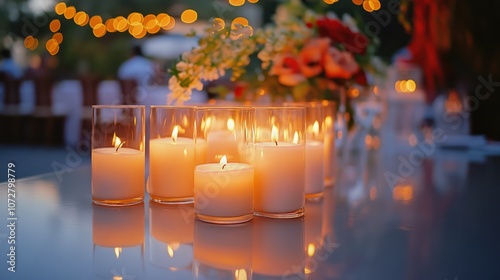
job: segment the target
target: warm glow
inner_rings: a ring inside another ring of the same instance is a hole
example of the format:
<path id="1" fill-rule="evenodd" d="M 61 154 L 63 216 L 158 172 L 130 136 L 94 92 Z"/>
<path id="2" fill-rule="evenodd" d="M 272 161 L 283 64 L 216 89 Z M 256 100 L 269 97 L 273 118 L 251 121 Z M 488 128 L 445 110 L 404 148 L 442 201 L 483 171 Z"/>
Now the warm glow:
<path id="1" fill-rule="evenodd" d="M 233 6 L 242 6 L 245 2 L 245 0 L 229 0 L 229 4 L 231 4 Z"/>
<path id="2" fill-rule="evenodd" d="M 240 269 L 235 271 L 235 280 L 247 280 L 247 274 L 245 269 Z"/>
<path id="3" fill-rule="evenodd" d="M 178 131 L 179 129 L 177 125 L 173 128 L 172 135 L 172 139 L 174 143 L 176 142 L 178 135 Z"/>
<path id="4" fill-rule="evenodd" d="M 185 23 L 192 23 L 196 21 L 198 16 L 196 11 L 195 11 L 191 9 L 186 9 L 188 10 L 183 11 L 181 15 L 181 21 L 183 21 Z"/>
<path id="5" fill-rule="evenodd" d="M 413 198 L 413 187 L 410 185 L 396 185 L 393 190 L 393 199 L 397 201 L 401 201 L 405 203 L 411 201 Z"/>
<path id="6" fill-rule="evenodd" d="M 157 24 L 162 28 L 166 27 L 169 24 L 170 20 L 170 16 L 164 13 L 161 13 L 156 16 Z"/>
<path id="7" fill-rule="evenodd" d="M 127 19 L 130 24 L 135 23 L 142 23 L 143 19 L 143 15 L 139 13 L 135 12 L 133 12 L 128 15 Z"/>
<path id="8" fill-rule="evenodd" d="M 416 89 L 416 85 L 415 81 L 410 79 L 411 80 L 400 80 L 395 82 L 395 90 L 399 93 L 411 93 L 415 91 Z"/>
<path id="9" fill-rule="evenodd" d="M 416 85 L 415 81 L 410 79 L 411 80 L 407 80 L 406 84 L 406 88 L 408 91 L 409 92 L 414 92 L 416 89 Z"/>
<path id="10" fill-rule="evenodd" d="M 231 24 L 231 28 L 234 29 L 238 28 L 237 25 L 238 24 L 244 26 L 248 26 L 249 24 L 248 20 L 246 18 L 242 17 L 238 17 L 234 19 Z"/>
<path id="11" fill-rule="evenodd" d="M 293 142 L 294 144 L 298 144 L 299 140 L 298 132 L 297 131 L 294 133 Z"/>
<path id="12" fill-rule="evenodd" d="M 224 166 L 225 165 L 227 164 L 227 158 L 225 154 L 221 159 L 220 162 L 220 164 Z"/>
<path id="13" fill-rule="evenodd" d="M 116 30 L 120 32 L 124 32 L 127 30 L 128 30 L 129 23 L 128 23 L 127 19 L 122 16 L 119 16 L 115 18 L 113 25 Z"/>
<path id="14" fill-rule="evenodd" d="M 167 246 L 167 252 L 170 257 L 173 257 L 174 256 L 174 252 L 180 247 L 180 243 L 174 242 L 172 243 L 168 243 Z"/>
<path id="15" fill-rule="evenodd" d="M 76 13 L 76 8 L 74 6 L 70 6 L 69 8 L 68 6 L 64 12 L 64 16 L 66 19 L 70 19 L 74 17 Z"/>
<path id="16" fill-rule="evenodd" d="M 277 146 L 278 137 L 279 139 L 278 131 L 277 127 L 274 125 L 272 126 L 271 137 L 271 141 L 276 143 Z"/>
<path id="17" fill-rule="evenodd" d="M 62 33 L 58 32 L 58 33 L 53 34 L 52 39 L 56 41 L 59 44 L 61 44 L 63 40 L 63 36 Z"/>
<path id="18" fill-rule="evenodd" d="M 137 38 L 140 38 L 144 36 L 145 35 L 146 31 L 143 26 L 142 23 L 138 22 L 131 22 L 128 30 L 131 35 Z M 144 35 L 142 35 L 143 33 Z"/>
<path id="19" fill-rule="evenodd" d="M 113 276 L 112 280 L 123 280 L 123 277 L 118 275 L 114 276 Z"/>
<path id="20" fill-rule="evenodd" d="M 459 94 L 455 91 L 451 91 L 448 96 L 448 97 L 445 102 L 445 112 L 449 114 L 458 113 L 460 113 L 461 112 L 463 108 Z"/>
<path id="21" fill-rule="evenodd" d="M 57 19 L 55 19 L 50 22 L 49 27 L 50 31 L 54 33 L 58 31 L 60 29 L 61 25 L 60 21 Z"/>
<path id="22" fill-rule="evenodd" d="M 325 119 L 325 127 L 327 128 L 331 128 L 333 124 L 333 120 L 331 116 L 327 116 Z"/>
<path id="23" fill-rule="evenodd" d="M 373 9 L 370 4 L 370 1 L 366 0 L 363 3 L 363 7 L 365 11 L 370 12 L 374 11 L 373 10 Z"/>
<path id="24" fill-rule="evenodd" d="M 113 146 L 118 150 L 122 145 L 123 147 L 124 142 L 122 142 L 122 140 L 114 134 L 112 142 Z"/>
<path id="25" fill-rule="evenodd" d="M 93 32 L 94 36 L 99 37 L 103 37 L 106 33 L 106 28 L 104 24 L 100 23 L 97 23 L 93 29 Z"/>
<path id="26" fill-rule="evenodd" d="M 37 39 L 36 40 L 33 36 L 29 35 L 24 40 L 24 46 L 29 49 L 32 50 L 34 50 L 38 44 Z"/>
<path id="27" fill-rule="evenodd" d="M 329 4 L 333 4 L 339 0 L 322 0 L 325 2 L 323 3 Z"/>
<path id="28" fill-rule="evenodd" d="M 90 18 L 89 24 L 91 28 L 94 28 L 97 24 L 102 23 L 102 19 L 101 16 L 97 15 L 95 15 Z"/>
<path id="29" fill-rule="evenodd" d="M 115 32 L 117 31 L 115 27 L 114 28 L 115 23 L 115 19 L 114 18 L 110 18 L 106 20 L 105 24 L 107 32 Z"/>
<path id="30" fill-rule="evenodd" d="M 89 21 L 89 17 L 85 12 L 79 11 L 81 12 L 76 13 L 75 17 L 73 19 L 75 23 L 76 24 L 80 26 L 85 26 Z"/>
<path id="31" fill-rule="evenodd" d="M 248 0 L 248 2 L 253 4 L 258 2 L 260 0 Z"/>
<path id="32" fill-rule="evenodd" d="M 152 29 L 157 26 L 157 23 L 156 16 L 152 14 L 149 14 L 144 17 L 143 22 L 144 27 L 149 31 L 151 29 Z"/>
<path id="33" fill-rule="evenodd" d="M 120 247 L 115 247 L 114 250 L 115 255 L 117 259 L 119 258 L 121 253 L 122 253 L 122 248 Z"/>
<path id="34" fill-rule="evenodd" d="M 352 2 L 356 5 L 362 5 L 363 4 L 363 0 L 352 0 Z"/>
<path id="35" fill-rule="evenodd" d="M 56 49 L 57 47 L 58 49 L 58 44 L 56 40 L 52 39 L 48 39 L 50 40 L 47 40 L 46 44 L 46 48 L 49 53 L 53 53 Z"/>
<path id="36" fill-rule="evenodd" d="M 314 255 L 315 251 L 315 245 L 311 243 L 309 243 L 307 249 L 307 253 L 309 257 L 312 257 Z"/>
<path id="37" fill-rule="evenodd" d="M 235 127 L 235 123 L 233 119 L 231 118 L 230 117 L 227 121 L 227 128 L 232 131 L 234 131 Z"/>
<path id="38" fill-rule="evenodd" d="M 319 133 L 319 125 L 318 121 L 315 121 L 312 128 L 313 135 L 318 135 Z"/>
<path id="39" fill-rule="evenodd" d="M 168 255 L 172 258 L 174 255 L 174 251 L 172 247 L 171 248 L 170 244 L 167 244 L 167 251 Z"/>
<path id="40" fill-rule="evenodd" d="M 354 88 L 350 90 L 349 93 L 350 97 L 353 98 L 357 98 L 360 94 L 360 93 L 359 89 L 355 88 Z"/>
<path id="41" fill-rule="evenodd" d="M 55 5 L 54 9 L 56 13 L 56 14 L 60 15 L 64 14 L 65 11 L 67 7 L 65 3 L 63 2 L 59 2 L 59 3 Z"/>
<path id="42" fill-rule="evenodd" d="M 161 27 L 165 30 L 169 30 L 173 28 L 174 28 L 176 23 L 174 18 L 170 16 L 169 19 L 169 21 L 167 25 L 163 27 Z"/>

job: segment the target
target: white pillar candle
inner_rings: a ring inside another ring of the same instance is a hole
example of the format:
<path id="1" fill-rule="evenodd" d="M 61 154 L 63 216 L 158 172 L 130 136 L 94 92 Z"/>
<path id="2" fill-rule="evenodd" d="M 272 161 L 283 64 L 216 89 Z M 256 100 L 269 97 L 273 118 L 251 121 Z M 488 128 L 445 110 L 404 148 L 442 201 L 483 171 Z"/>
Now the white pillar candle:
<path id="1" fill-rule="evenodd" d="M 196 166 L 194 176 L 195 200 L 195 212 L 200 216 L 235 218 L 247 215 L 253 215 L 254 179 L 254 168 L 248 164 L 240 163 L 224 163 L 225 157 L 223 157 L 220 163 L 203 164 Z"/>
<path id="2" fill-rule="evenodd" d="M 98 148 L 92 150 L 92 193 L 93 199 L 98 201 L 113 200 L 126 200 L 140 198 L 144 198 L 145 166 L 145 156 L 143 151 L 129 148 L 119 148 L 118 150 L 114 148 Z"/>
<path id="3" fill-rule="evenodd" d="M 304 146 L 298 144 L 288 143 L 264 142 L 255 144 L 255 158 L 254 162 L 255 174 L 255 208 L 257 212 L 272 213 L 288 213 L 300 209 L 304 206 L 305 161 L 305 155 Z"/>
<path id="4" fill-rule="evenodd" d="M 153 199 L 164 200 L 175 200 L 192 197 L 194 196 L 194 183 L 193 172 L 195 165 L 195 158 L 194 139 L 179 137 L 174 140 L 174 138 L 163 138 L 150 140 L 150 170 L 148 191 Z"/>
<path id="5" fill-rule="evenodd" d="M 324 189 L 324 145 L 321 141 L 309 140 L 306 143 L 306 160 L 305 183 L 305 190 L 306 198 L 309 194 L 313 197 L 320 195 Z"/>
<path id="6" fill-rule="evenodd" d="M 335 150 L 335 135 L 333 131 L 325 132 L 324 145 L 324 176 L 325 178 L 324 183 L 325 187 L 329 186 L 333 186 L 335 179 L 335 166 L 336 162 L 335 161 L 336 157 Z"/>

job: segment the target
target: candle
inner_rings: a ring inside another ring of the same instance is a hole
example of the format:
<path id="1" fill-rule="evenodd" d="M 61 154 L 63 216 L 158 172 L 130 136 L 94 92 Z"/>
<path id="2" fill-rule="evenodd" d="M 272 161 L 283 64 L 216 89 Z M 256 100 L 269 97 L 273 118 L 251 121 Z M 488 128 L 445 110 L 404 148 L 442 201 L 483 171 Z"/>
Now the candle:
<path id="1" fill-rule="evenodd" d="M 321 141 L 309 140 L 306 143 L 306 149 L 305 156 L 306 160 L 305 183 L 305 192 L 306 198 L 316 198 L 322 196 L 324 188 L 324 145 Z"/>
<path id="2" fill-rule="evenodd" d="M 219 163 L 209 163 L 196 166 L 194 176 L 195 206 L 195 212 L 200 219 L 210 222 L 221 223 L 225 223 L 242 222 L 250 220 L 253 216 L 254 168 L 248 164 L 242 163 L 227 163 L 227 159 L 224 155 Z"/>
<path id="3" fill-rule="evenodd" d="M 193 172 L 195 164 L 195 157 L 194 140 L 189 138 L 181 137 L 177 137 L 178 126 L 175 126 L 172 133 L 172 137 L 156 139 L 150 140 L 150 173 L 148 191 L 152 199 L 158 202 L 172 202 L 191 201 L 194 194 L 193 188 L 194 186 Z"/>
<path id="4" fill-rule="evenodd" d="M 116 148 L 98 148 L 92 150 L 92 194 L 93 198 L 97 203 L 114 201 L 119 204 L 127 204 L 142 201 L 144 196 L 145 160 L 144 152 L 136 149 L 128 148 L 120 148 L 124 144 L 117 136 L 115 143 Z"/>
<path id="5" fill-rule="evenodd" d="M 302 212 L 304 203 L 305 162 L 304 147 L 298 144 L 290 143 L 279 143 L 275 142 L 268 142 L 256 143 L 255 148 L 255 158 L 254 162 L 255 174 L 255 209 L 260 214 L 266 215 L 266 213 L 270 215 L 297 211 Z"/>

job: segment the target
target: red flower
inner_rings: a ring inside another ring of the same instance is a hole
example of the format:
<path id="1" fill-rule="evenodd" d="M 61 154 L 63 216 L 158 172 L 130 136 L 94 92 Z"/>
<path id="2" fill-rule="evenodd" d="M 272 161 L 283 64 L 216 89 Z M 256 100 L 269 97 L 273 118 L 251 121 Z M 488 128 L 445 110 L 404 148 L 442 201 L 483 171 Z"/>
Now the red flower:
<path id="1" fill-rule="evenodd" d="M 300 52 L 298 61 L 303 75 L 309 78 L 319 75 L 323 70 L 322 60 L 325 54 L 328 50 L 330 40 L 326 38 L 315 38 L 307 42 Z"/>
<path id="2" fill-rule="evenodd" d="M 368 84 L 367 80 L 366 73 L 360 68 L 358 72 L 354 74 L 353 78 L 355 83 L 360 85 L 363 86 L 367 86 Z"/>
<path id="3" fill-rule="evenodd" d="M 358 72 L 360 68 L 351 53 L 347 52 L 340 51 L 333 47 L 330 48 L 328 53 L 325 57 L 325 73 L 328 78 L 337 79 L 348 79 L 352 78 L 354 74 Z"/>
<path id="4" fill-rule="evenodd" d="M 331 39 L 333 44 L 342 44 L 346 50 L 352 53 L 364 55 L 369 42 L 367 37 L 360 33 L 352 31 L 351 29 L 340 22 L 339 20 L 327 18 L 321 18 L 323 19 L 318 19 L 316 23 L 318 28 L 319 35 L 322 37 L 327 37 Z"/>

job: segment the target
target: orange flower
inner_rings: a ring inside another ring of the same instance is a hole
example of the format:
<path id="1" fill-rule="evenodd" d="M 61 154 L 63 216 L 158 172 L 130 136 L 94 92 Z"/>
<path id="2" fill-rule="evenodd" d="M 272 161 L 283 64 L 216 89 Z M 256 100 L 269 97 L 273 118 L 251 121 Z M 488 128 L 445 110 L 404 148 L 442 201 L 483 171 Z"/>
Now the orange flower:
<path id="1" fill-rule="evenodd" d="M 294 86 L 304 81 L 306 78 L 302 75 L 300 66 L 296 59 L 290 54 L 286 54 L 284 55 L 279 55 L 273 60 L 273 64 L 270 70 L 269 74 L 278 76 L 278 82 L 286 86 Z"/>
<path id="2" fill-rule="evenodd" d="M 304 76 L 308 78 L 313 77 L 319 75 L 323 71 L 323 67 L 322 63 L 323 57 L 328 50 L 330 42 L 329 38 L 317 38 L 309 41 L 302 49 L 299 55 L 299 62 L 300 68 Z"/>
<path id="3" fill-rule="evenodd" d="M 337 79 L 350 79 L 354 74 L 358 72 L 359 66 L 355 60 L 351 53 L 347 52 L 341 51 L 335 48 L 330 48 L 327 55 L 325 57 L 325 73 L 327 77 Z"/>

